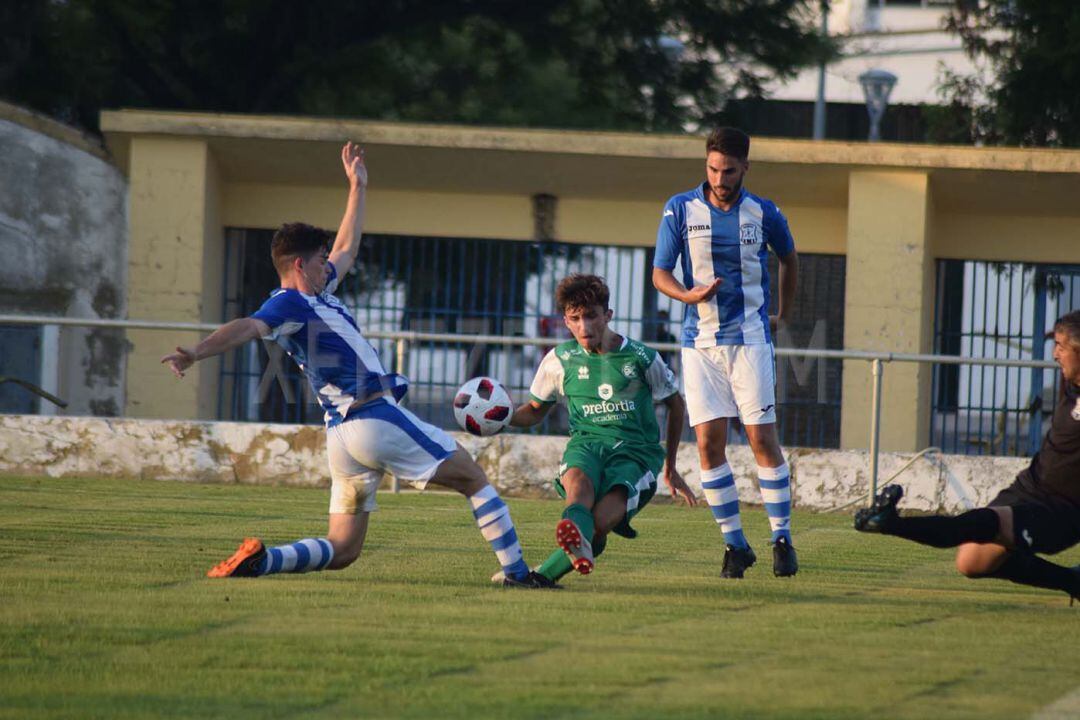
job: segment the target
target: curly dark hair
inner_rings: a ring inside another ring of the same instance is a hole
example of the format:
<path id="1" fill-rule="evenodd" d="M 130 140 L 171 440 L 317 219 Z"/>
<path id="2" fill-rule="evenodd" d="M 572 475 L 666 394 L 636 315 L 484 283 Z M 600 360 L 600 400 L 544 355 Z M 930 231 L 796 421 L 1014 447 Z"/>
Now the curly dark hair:
<path id="1" fill-rule="evenodd" d="M 328 248 L 331 236 L 329 232 L 304 223 L 285 223 L 274 234 L 271 244 L 271 254 L 274 265 L 280 275 L 284 276 L 294 257 L 301 257 L 306 261 L 315 254 Z"/>
<path id="2" fill-rule="evenodd" d="M 599 305 L 606 311 L 609 307 L 610 292 L 603 278 L 594 275 L 574 273 L 561 280 L 556 288 L 555 295 L 557 309 L 560 314 L 565 314 L 568 308 L 583 308 L 595 305 Z"/>

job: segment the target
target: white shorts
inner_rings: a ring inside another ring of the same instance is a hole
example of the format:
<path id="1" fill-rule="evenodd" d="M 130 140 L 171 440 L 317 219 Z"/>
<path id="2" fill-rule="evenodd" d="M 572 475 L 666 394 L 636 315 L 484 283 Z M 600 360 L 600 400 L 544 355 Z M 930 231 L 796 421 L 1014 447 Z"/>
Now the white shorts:
<path id="1" fill-rule="evenodd" d="M 775 371 L 773 345 L 767 344 L 725 345 L 703 348 L 683 347 L 681 353 L 683 378 L 690 425 L 694 426 L 713 419 L 739 417 L 744 425 L 775 423 Z"/>
<path id="2" fill-rule="evenodd" d="M 332 482 L 329 513 L 373 512 L 377 507 L 375 495 L 384 473 L 388 472 L 420 489 L 424 488 L 441 463 L 456 451 L 456 441 L 442 430 L 421 420 L 405 408 L 385 397 L 351 412 L 348 420 L 327 429 L 327 451 Z"/>

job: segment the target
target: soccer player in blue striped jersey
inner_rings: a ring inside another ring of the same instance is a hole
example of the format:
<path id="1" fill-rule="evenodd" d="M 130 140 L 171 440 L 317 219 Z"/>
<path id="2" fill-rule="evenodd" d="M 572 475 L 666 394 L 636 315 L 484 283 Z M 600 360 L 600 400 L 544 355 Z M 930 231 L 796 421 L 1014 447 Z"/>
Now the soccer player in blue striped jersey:
<path id="1" fill-rule="evenodd" d="M 777 576 L 793 576 L 799 567 L 790 532 L 790 474 L 778 441 L 775 423 L 775 370 L 772 334 L 792 309 L 799 263 L 787 221 L 773 202 L 748 192 L 742 184 L 749 167 L 749 136 L 735 128 L 717 128 L 706 140 L 706 179 L 701 185 L 667 200 L 659 226 L 653 272 L 653 285 L 661 292 L 686 304 L 682 335 L 682 369 L 690 423 L 696 434 L 704 493 L 726 542 L 722 578 L 740 578 L 757 559 L 742 530 L 735 479 L 725 456 L 729 418 L 740 417 L 757 463 L 757 477 L 772 530 L 773 570 Z M 770 248 L 779 258 L 779 305 L 777 316 L 768 315 L 769 289 L 767 255 Z"/>
<path id="2" fill-rule="evenodd" d="M 445 432 L 420 420 L 398 402 L 407 391 L 407 379 L 387 371 L 346 307 L 332 295 L 341 277 L 355 262 L 361 236 L 368 175 L 362 149 L 349 142 L 342 149 L 342 161 L 350 186 L 346 210 L 331 250 L 327 248 L 327 232 L 299 223 L 286 224 L 275 233 L 270 252 L 282 284 L 253 316 L 230 321 L 192 348 L 179 347 L 161 360 L 180 378 L 195 362 L 230 350 L 258 337 L 278 343 L 303 371 L 325 412 L 328 457 L 332 481 L 328 532 L 325 538 L 310 538 L 268 549 L 258 538 L 247 538 L 233 555 L 207 572 L 210 577 L 261 576 L 283 572 L 302 572 L 346 568 L 358 558 L 366 535 L 369 513 L 376 509 L 375 493 L 385 471 L 422 489 L 430 482 L 456 490 L 467 497 L 483 537 L 488 540 L 502 567 L 508 586 L 536 588 L 551 585 L 527 567 L 507 506 L 470 455 Z"/>

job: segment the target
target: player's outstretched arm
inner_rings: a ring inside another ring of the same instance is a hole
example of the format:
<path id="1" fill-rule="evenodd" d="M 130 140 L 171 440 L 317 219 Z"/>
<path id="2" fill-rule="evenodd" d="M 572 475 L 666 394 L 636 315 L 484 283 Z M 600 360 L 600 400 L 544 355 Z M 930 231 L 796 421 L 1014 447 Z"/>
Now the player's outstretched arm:
<path id="1" fill-rule="evenodd" d="M 365 209 L 368 175 L 364 157 L 364 150 L 354 143 L 348 141 L 342 149 L 342 162 L 350 188 L 345 212 L 337 233 L 329 258 L 341 276 L 348 272 L 355 262 L 361 240 Z"/>
<path id="2" fill-rule="evenodd" d="M 666 429 L 666 455 L 663 478 L 674 500 L 681 496 L 689 506 L 694 506 L 698 503 L 696 497 L 679 473 L 676 466 L 676 458 L 682 434 L 686 409 L 684 400 L 681 394 L 676 392 L 663 401 L 668 410 Z"/>
<path id="3" fill-rule="evenodd" d="M 722 282 L 722 278 L 717 278 L 711 283 L 707 285 L 697 285 L 690 289 L 685 288 L 674 276 L 672 272 L 661 268 L 654 267 L 652 277 L 653 285 L 657 290 L 666 295 L 687 304 L 696 304 L 707 301 L 716 295 Z"/>
<path id="4" fill-rule="evenodd" d="M 271 334 L 270 328 L 266 323 L 255 318 L 240 318 L 227 323 L 216 330 L 195 346 L 191 348 L 177 346 L 175 352 L 162 357 L 161 363 L 166 364 L 178 378 L 184 377 L 184 372 L 198 361 L 233 349 L 253 339 Z"/>
<path id="5" fill-rule="evenodd" d="M 549 403 L 545 404 L 530 400 L 517 408 L 511 418 L 510 425 L 514 427 L 531 427 L 537 425 L 545 418 L 554 403 Z"/>

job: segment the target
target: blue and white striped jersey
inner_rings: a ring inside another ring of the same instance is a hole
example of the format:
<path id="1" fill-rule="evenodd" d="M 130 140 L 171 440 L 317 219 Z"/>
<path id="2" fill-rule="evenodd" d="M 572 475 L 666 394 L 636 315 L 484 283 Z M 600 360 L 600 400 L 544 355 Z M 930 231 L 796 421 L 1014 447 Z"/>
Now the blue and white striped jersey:
<path id="1" fill-rule="evenodd" d="M 391 390 L 396 400 L 407 392 L 407 379 L 400 375 L 387 373 L 372 346 L 363 336 L 348 309 L 332 295 L 339 282 L 337 271 L 331 262 L 330 277 L 323 292 L 315 296 L 305 294 L 293 289 L 277 288 L 252 316 L 266 323 L 273 331 L 263 339 L 276 341 L 305 374 L 325 412 L 325 422 L 329 428 L 341 423 L 353 403 L 381 390 Z"/>
<path id="2" fill-rule="evenodd" d="M 658 231 L 654 266 L 671 272 L 681 263 L 683 286 L 708 285 L 717 277 L 723 280 L 716 295 L 709 302 L 686 306 L 683 323 L 682 344 L 687 347 L 710 347 L 718 345 L 742 345 L 771 343 L 771 336 L 768 319 L 769 281 L 767 269 L 767 254 L 770 247 L 780 258 L 794 251 L 794 243 L 786 219 L 772 202 L 743 190 L 730 211 L 725 212 L 708 202 L 703 184 L 692 190 L 673 196 L 665 205 Z"/>

